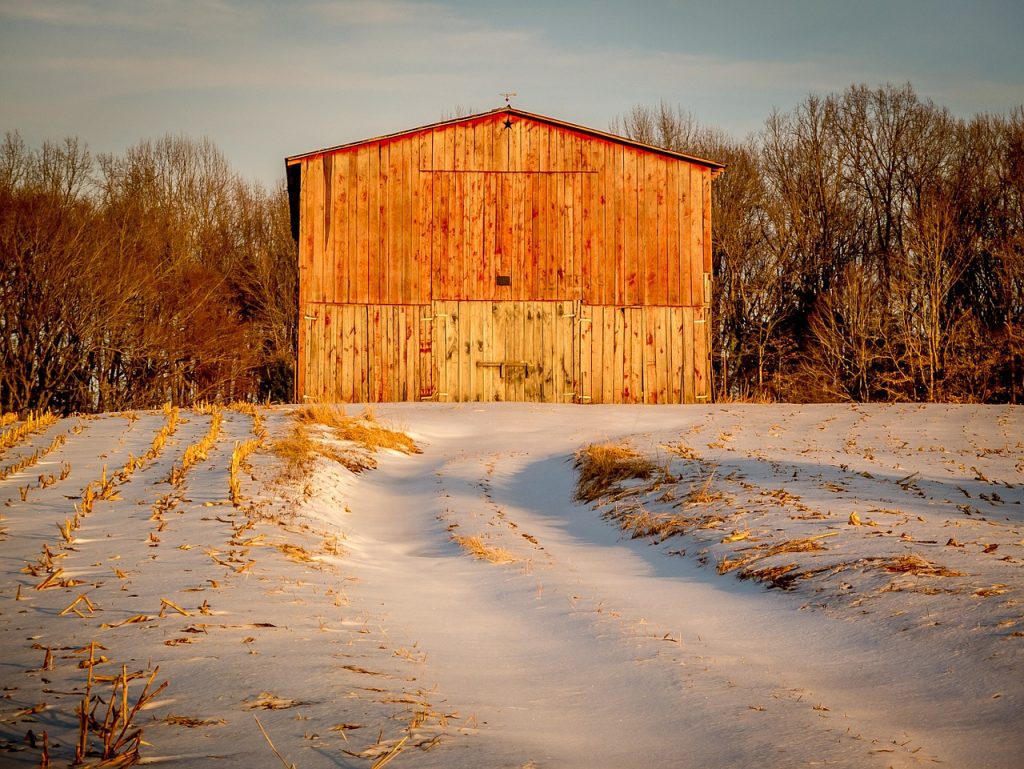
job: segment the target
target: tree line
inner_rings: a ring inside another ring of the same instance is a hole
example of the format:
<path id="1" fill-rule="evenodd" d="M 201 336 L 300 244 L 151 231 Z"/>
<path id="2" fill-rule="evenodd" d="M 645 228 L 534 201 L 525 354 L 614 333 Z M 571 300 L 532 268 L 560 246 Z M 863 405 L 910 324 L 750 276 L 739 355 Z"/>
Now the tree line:
<path id="1" fill-rule="evenodd" d="M 761 130 L 741 141 L 668 104 L 636 107 L 613 122 L 610 130 L 646 143 L 726 162 L 727 170 L 713 185 L 714 224 L 713 369 L 715 398 L 768 400 L 937 401 L 1019 402 L 1024 395 L 1024 109 L 961 120 L 903 85 L 852 86 L 843 93 L 808 97 L 794 109 L 771 114 Z M 93 155 L 76 138 L 29 149 L 17 133 L 7 133 L 0 149 L 0 410 L 108 411 L 205 400 L 292 399 L 297 325 L 297 258 L 284 183 L 271 190 L 240 178 L 212 142 L 179 137 L 141 142 L 121 155 Z"/>
<path id="2" fill-rule="evenodd" d="M 29 149 L 18 133 L 7 133 L 0 150 L 0 410 L 48 409 L 65 413 L 134 409 L 168 401 L 185 404 L 204 400 L 291 399 L 297 306 L 297 269 L 285 188 L 269 191 L 238 176 L 212 142 L 171 136 L 138 144 L 121 155 L 93 155 L 76 138 Z"/>
<path id="3" fill-rule="evenodd" d="M 910 85 L 871 88 L 857 85 L 839 94 L 808 97 L 792 111 L 772 113 L 760 131 L 741 141 L 698 123 L 689 113 L 664 103 L 654 107 L 638 106 L 612 123 L 612 130 L 644 142 L 725 162 L 728 168 L 713 184 L 713 243 L 715 286 L 713 303 L 715 392 L 718 399 L 1019 402 L 1024 394 L 1024 107 L 1007 114 L 954 118 L 948 110 L 918 96 Z"/>

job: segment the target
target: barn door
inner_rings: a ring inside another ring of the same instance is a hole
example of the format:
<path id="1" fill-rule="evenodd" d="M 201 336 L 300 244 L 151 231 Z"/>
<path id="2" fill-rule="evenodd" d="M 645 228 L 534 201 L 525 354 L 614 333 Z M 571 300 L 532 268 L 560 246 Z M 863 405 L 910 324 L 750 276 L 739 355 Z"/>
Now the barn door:
<path id="1" fill-rule="evenodd" d="M 437 399 L 443 401 L 510 401 L 569 402 L 574 399 L 578 374 L 578 359 L 574 322 L 578 304 L 573 302 L 451 302 L 433 303 L 434 353 L 434 374 Z"/>

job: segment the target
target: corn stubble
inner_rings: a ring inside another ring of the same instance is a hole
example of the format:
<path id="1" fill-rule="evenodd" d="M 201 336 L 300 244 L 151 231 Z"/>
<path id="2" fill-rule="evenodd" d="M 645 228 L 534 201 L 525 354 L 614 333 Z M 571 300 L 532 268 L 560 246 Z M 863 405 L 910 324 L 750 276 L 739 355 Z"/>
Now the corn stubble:
<path id="1" fill-rule="evenodd" d="M 82 663 L 88 672 L 85 691 L 76 711 L 79 726 L 75 749 L 74 766 L 102 768 L 126 767 L 137 764 L 141 758 L 139 751 L 142 742 L 143 728 L 135 725 L 135 720 L 140 711 L 169 685 L 166 681 L 152 689 L 159 667 L 152 671 L 133 705 L 129 699 L 129 681 L 144 677 L 143 673 L 128 673 L 126 666 L 122 666 L 121 672 L 115 677 L 94 675 L 94 667 L 106 658 L 94 656 L 98 644 L 91 642 L 88 648 L 90 657 Z M 111 683 L 111 688 L 106 700 L 106 708 L 101 711 L 104 698 L 94 695 L 94 684 L 104 682 Z"/>

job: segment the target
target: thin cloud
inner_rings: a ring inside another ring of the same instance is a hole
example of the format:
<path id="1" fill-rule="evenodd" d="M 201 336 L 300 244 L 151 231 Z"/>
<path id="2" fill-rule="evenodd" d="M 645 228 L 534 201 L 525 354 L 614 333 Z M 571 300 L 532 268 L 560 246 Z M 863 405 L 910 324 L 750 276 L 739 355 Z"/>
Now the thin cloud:
<path id="1" fill-rule="evenodd" d="M 303 6 L 304 10 L 323 21 L 346 25 L 361 26 L 405 26 L 426 23 L 450 22 L 457 17 L 450 6 L 435 3 L 412 2 L 408 0 L 335 0 L 331 2 L 316 2 Z"/>
<path id="2" fill-rule="evenodd" d="M 89 2 L 70 2 L 66 0 L 12 0 L 0 7 L 0 18 L 31 22 L 53 27 L 135 31 L 211 31 L 227 29 L 240 24 L 244 24 L 258 16 L 254 6 L 230 2 L 226 0 L 177 0 L 170 2 L 163 0 L 109 0 Z"/>

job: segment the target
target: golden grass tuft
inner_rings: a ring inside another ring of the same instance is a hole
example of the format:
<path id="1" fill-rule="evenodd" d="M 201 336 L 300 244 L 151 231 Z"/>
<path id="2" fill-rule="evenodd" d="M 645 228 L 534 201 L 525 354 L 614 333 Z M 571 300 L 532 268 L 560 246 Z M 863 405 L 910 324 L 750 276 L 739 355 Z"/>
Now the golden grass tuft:
<path id="1" fill-rule="evenodd" d="M 317 454 L 318 441 L 314 441 L 309 432 L 303 425 L 296 425 L 286 436 L 275 441 L 272 445 L 272 451 L 284 462 L 289 473 L 303 475 L 310 469 Z"/>
<path id="2" fill-rule="evenodd" d="M 689 519 L 674 513 L 651 513 L 641 506 L 637 505 L 624 510 L 616 510 L 609 516 L 616 520 L 622 530 L 629 533 L 630 537 L 634 539 L 648 537 L 652 537 L 658 540 L 663 540 L 676 535 L 684 533 L 693 522 Z"/>
<path id="3" fill-rule="evenodd" d="M 407 434 L 380 425 L 370 410 L 358 418 L 347 415 L 342 405 L 312 404 L 293 411 L 294 427 L 285 437 L 274 442 L 272 449 L 286 464 L 286 474 L 304 476 L 310 471 L 317 456 L 339 463 L 352 472 L 360 472 L 377 466 L 372 454 L 382 449 L 391 449 L 408 454 L 421 452 L 414 442 Z M 324 438 L 331 438 L 350 443 L 353 447 L 331 445 Z M 328 434 L 323 438 L 313 433 L 313 428 L 320 428 Z"/>
<path id="4" fill-rule="evenodd" d="M 771 587 L 787 590 L 791 588 L 796 580 L 802 576 L 794 571 L 798 565 L 794 563 L 772 566 L 757 569 L 745 568 L 740 572 L 739 577 L 746 580 L 754 580 L 766 583 Z"/>
<path id="5" fill-rule="evenodd" d="M 392 449 L 405 453 L 419 453 L 419 449 L 411 438 L 404 433 L 384 427 L 378 423 L 372 411 L 367 409 L 361 417 L 349 417 L 342 405 L 314 404 L 301 407 L 294 412 L 293 417 L 298 424 L 315 424 L 330 428 L 337 438 L 355 443 L 372 452 L 382 449 Z"/>
<path id="6" fill-rule="evenodd" d="M 649 480 L 667 475 L 666 471 L 632 448 L 610 444 L 591 444 L 576 452 L 575 463 L 579 475 L 576 488 L 576 500 L 583 502 L 594 502 L 619 490 L 622 482 L 630 480 Z"/>
<path id="7" fill-rule="evenodd" d="M 725 574 L 741 568 L 739 576 L 743 579 L 755 579 L 767 582 L 779 587 L 783 587 L 775 577 L 789 574 L 790 568 L 778 575 L 774 570 L 778 567 L 769 567 L 765 569 L 752 569 L 751 564 L 764 559 L 784 553 L 823 551 L 827 549 L 819 540 L 839 535 L 837 531 L 801 538 L 796 538 L 776 543 L 764 543 L 752 545 L 740 550 L 736 556 L 721 558 L 716 567 L 719 574 Z M 782 581 L 791 582 L 793 578 L 789 577 Z M 792 568 L 797 568 L 793 563 Z"/>
<path id="8" fill-rule="evenodd" d="M 714 479 L 716 470 L 712 470 L 703 480 L 699 486 L 693 484 L 685 502 L 691 505 L 707 505 L 722 500 L 724 496 L 721 492 L 715 491 L 711 491 L 711 485 Z"/>
<path id="9" fill-rule="evenodd" d="M 496 564 L 505 564 L 517 562 L 521 560 L 508 550 L 486 544 L 480 538 L 475 536 L 465 537 L 453 534 L 451 538 L 457 545 L 475 558 Z"/>
<path id="10" fill-rule="evenodd" d="M 928 576 L 945 577 L 964 576 L 964 572 L 949 569 L 931 562 L 919 555 L 911 553 L 899 556 L 886 562 L 883 567 L 887 571 L 895 573 L 906 573 L 918 576 Z"/>

